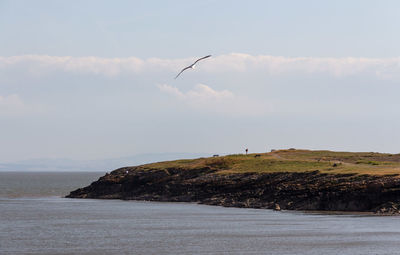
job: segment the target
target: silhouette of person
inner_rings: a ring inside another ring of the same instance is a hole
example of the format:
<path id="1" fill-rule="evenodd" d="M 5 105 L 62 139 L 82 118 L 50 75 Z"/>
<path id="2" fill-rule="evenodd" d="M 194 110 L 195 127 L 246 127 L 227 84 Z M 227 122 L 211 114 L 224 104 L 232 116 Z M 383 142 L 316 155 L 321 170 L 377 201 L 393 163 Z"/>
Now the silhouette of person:
<path id="1" fill-rule="evenodd" d="M 248 148 L 245 149 L 246 155 L 248 154 Z"/>

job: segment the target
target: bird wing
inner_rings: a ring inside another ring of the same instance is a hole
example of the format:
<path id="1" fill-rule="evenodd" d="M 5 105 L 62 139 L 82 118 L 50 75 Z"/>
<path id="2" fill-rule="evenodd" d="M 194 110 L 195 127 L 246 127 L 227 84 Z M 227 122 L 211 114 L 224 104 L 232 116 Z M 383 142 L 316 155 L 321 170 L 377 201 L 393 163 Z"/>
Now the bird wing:
<path id="1" fill-rule="evenodd" d="M 175 79 L 178 78 L 179 75 L 186 70 L 192 67 L 192 65 L 187 67 L 186 67 L 180 71 L 176 77 L 175 78 Z"/>
<path id="2" fill-rule="evenodd" d="M 198 59 L 191 65 L 194 65 L 198 62 L 204 59 L 211 57 L 213 55 L 208 55 L 206 56 Z"/>
<path id="3" fill-rule="evenodd" d="M 175 79 L 178 78 L 181 73 L 190 68 L 192 68 L 195 64 L 201 60 L 202 60 L 206 58 L 211 57 L 211 55 L 207 55 L 207 56 L 197 59 L 194 63 L 189 66 L 188 66 L 181 70 L 175 78 Z"/>

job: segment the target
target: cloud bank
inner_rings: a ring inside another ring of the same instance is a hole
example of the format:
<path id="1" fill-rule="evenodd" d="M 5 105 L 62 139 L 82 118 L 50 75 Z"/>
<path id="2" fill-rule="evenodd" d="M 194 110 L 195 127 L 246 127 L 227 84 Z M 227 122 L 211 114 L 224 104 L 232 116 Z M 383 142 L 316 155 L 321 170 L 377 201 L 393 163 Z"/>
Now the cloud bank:
<path id="1" fill-rule="evenodd" d="M 197 110 L 202 111 L 209 112 L 232 115 L 243 115 L 254 116 L 261 115 L 270 111 L 272 108 L 265 103 L 255 101 L 243 96 L 237 96 L 228 90 L 217 91 L 206 85 L 202 84 L 198 84 L 190 90 L 186 92 L 181 91 L 176 87 L 165 84 L 158 85 L 158 87 L 161 91 L 170 95 L 176 98 L 186 105 Z"/>
<path id="2" fill-rule="evenodd" d="M 214 90 L 208 86 L 203 84 L 199 84 L 194 87 L 194 89 L 189 91 L 185 93 L 181 92 L 178 88 L 170 86 L 166 84 L 163 84 L 158 86 L 160 90 L 168 93 L 185 100 L 196 101 L 207 101 L 211 100 L 218 101 L 222 101 L 228 99 L 233 99 L 234 97 L 233 93 L 227 90 L 218 91 Z"/>
<path id="3" fill-rule="evenodd" d="M 346 58 L 326 58 L 304 57 L 288 57 L 261 55 L 256 56 L 238 53 L 231 54 L 215 56 L 207 60 L 207 63 L 199 63 L 198 72 L 212 73 L 239 72 L 250 72 L 255 71 L 264 73 L 268 75 L 283 75 L 295 73 L 306 74 L 327 74 L 336 77 L 342 77 L 360 74 L 367 74 L 384 79 L 400 79 L 400 58 L 354 58 L 350 57 Z M 0 70 L 14 68 L 18 68 L 35 75 L 42 75 L 53 72 L 58 71 L 70 73 L 102 75 L 107 76 L 117 76 L 123 74 L 134 75 L 142 73 L 154 73 L 164 71 L 176 73 L 184 66 L 191 63 L 196 58 L 178 59 L 161 59 L 157 58 L 141 59 L 136 57 L 118 58 L 82 57 L 34 55 L 24 55 L 22 56 L 0 57 Z"/>

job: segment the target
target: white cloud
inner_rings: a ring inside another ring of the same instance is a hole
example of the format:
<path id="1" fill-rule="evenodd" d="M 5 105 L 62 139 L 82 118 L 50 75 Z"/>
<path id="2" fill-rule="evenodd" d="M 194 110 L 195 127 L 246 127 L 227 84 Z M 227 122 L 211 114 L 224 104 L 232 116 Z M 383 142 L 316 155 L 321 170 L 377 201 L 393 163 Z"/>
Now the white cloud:
<path id="1" fill-rule="evenodd" d="M 6 96 L 1 96 L 0 94 L 0 116 L 16 116 L 29 114 L 38 113 L 42 112 L 44 110 L 42 106 L 26 104 L 17 94 L 13 94 Z"/>
<path id="2" fill-rule="evenodd" d="M 336 77 L 341 77 L 360 74 L 369 74 L 378 78 L 389 79 L 398 79 L 400 71 L 400 58 L 354 58 L 350 57 L 344 58 L 289 57 L 260 55 L 256 56 L 238 53 L 216 56 L 199 63 L 198 72 L 214 73 L 235 72 L 259 72 L 269 75 L 284 75 L 293 73 L 308 74 L 327 74 Z M 0 69 L 13 68 L 21 68 L 30 73 L 37 75 L 41 75 L 52 72 L 57 71 L 72 73 L 83 73 L 110 76 L 116 76 L 122 74 L 154 73 L 162 71 L 172 72 L 172 76 L 183 67 L 191 63 L 196 58 L 178 59 L 161 59 L 157 58 L 141 59 L 136 57 L 118 58 L 84 57 L 73 57 L 67 56 L 63 57 L 40 55 L 24 55 L 22 56 L 0 57 Z"/>
<path id="3" fill-rule="evenodd" d="M 198 84 L 192 89 L 186 92 L 183 92 L 177 88 L 166 84 L 158 85 L 159 90 L 173 96 L 186 105 L 197 110 L 216 113 L 234 115 L 258 115 L 270 112 L 271 107 L 264 103 L 259 102 L 243 97 L 236 96 L 230 90 L 225 90 L 217 91 L 206 85 L 202 84 Z"/>
<path id="4" fill-rule="evenodd" d="M 162 84 L 164 85 L 159 85 L 160 90 L 176 96 L 185 99 L 197 101 L 207 101 L 212 100 L 217 101 L 226 99 L 230 99 L 234 98 L 234 97 L 233 93 L 227 90 L 219 91 L 214 90 L 208 86 L 203 84 L 200 84 L 196 85 L 194 89 L 189 91 L 185 93 L 181 92 L 178 88 L 170 86 L 166 84 Z"/>
<path id="5" fill-rule="evenodd" d="M 369 73 L 380 77 L 380 73 L 393 74 L 400 71 L 400 58 L 388 58 L 384 59 L 364 58 L 354 58 L 350 57 L 344 58 L 326 58 L 304 57 L 291 57 L 271 56 L 263 55 L 255 56 L 244 54 L 233 53 L 228 55 L 222 55 L 210 60 L 210 64 L 204 65 L 203 69 L 209 72 L 222 71 L 234 71 L 239 72 L 260 71 L 272 75 L 282 75 L 294 73 L 303 74 L 316 74 L 320 73 L 327 74 L 337 77 L 340 77 L 365 73 Z"/>
<path id="6" fill-rule="evenodd" d="M 56 71 L 60 71 L 72 73 L 81 73 L 100 74 L 108 76 L 115 76 L 125 72 L 137 72 L 141 71 L 143 64 L 143 60 L 134 57 L 124 58 L 111 58 L 89 57 L 73 57 L 67 56 L 63 57 L 40 55 L 24 55 L 22 56 L 0 57 L 0 68 L 20 67 L 26 69 L 30 74 L 41 75 Z"/>

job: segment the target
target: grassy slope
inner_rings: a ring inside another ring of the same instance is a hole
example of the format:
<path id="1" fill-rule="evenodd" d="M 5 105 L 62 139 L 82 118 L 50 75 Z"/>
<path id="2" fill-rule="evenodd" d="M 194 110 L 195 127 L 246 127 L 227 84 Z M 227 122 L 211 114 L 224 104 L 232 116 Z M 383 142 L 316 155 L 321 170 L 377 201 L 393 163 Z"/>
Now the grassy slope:
<path id="1" fill-rule="evenodd" d="M 257 172 L 261 173 L 284 172 L 301 172 L 318 170 L 323 173 L 342 174 L 347 174 L 351 173 L 363 175 L 363 174 L 374 175 L 395 175 L 400 174 L 400 154 L 388 154 L 361 152 L 344 152 L 322 151 L 298 150 L 280 150 L 268 153 L 259 153 L 260 157 L 255 157 L 256 154 L 245 155 L 241 154 L 210 158 L 203 158 L 188 160 L 179 160 L 154 163 L 141 166 L 139 167 L 143 169 L 165 169 L 170 168 L 193 169 L 207 166 L 218 169 L 220 174 L 227 173 L 236 173 Z"/>

